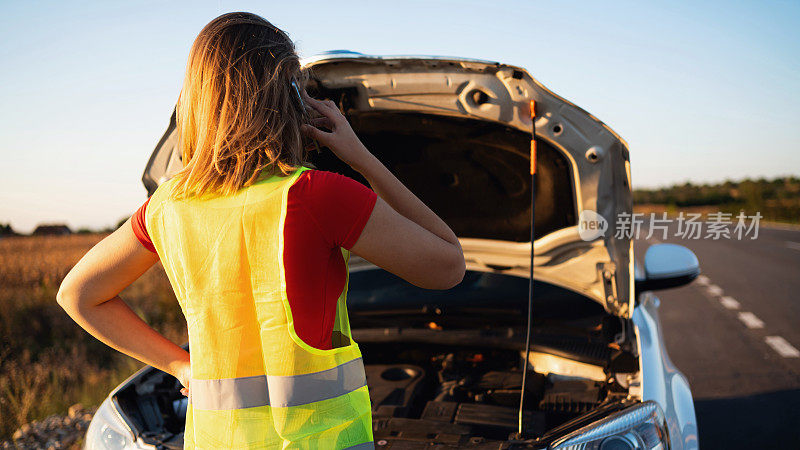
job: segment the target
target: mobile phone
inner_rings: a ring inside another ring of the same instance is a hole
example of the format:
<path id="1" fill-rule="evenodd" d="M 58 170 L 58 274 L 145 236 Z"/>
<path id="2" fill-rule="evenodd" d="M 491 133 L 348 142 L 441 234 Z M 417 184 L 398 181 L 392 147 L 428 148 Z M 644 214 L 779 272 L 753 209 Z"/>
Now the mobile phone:
<path id="1" fill-rule="evenodd" d="M 306 107 L 304 102 L 298 86 L 295 80 L 292 80 L 291 83 L 294 90 L 299 101 L 299 103 L 303 109 L 304 111 Z M 316 151 L 319 152 L 321 151 L 319 145 L 315 139 L 311 138 L 311 142 L 312 142 Z"/>

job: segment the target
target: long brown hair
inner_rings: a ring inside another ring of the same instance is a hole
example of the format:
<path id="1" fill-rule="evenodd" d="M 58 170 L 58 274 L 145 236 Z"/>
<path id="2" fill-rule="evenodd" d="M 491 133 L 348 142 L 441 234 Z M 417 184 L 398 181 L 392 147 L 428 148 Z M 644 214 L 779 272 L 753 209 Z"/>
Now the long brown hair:
<path id="1" fill-rule="evenodd" d="M 178 143 L 185 166 L 176 176 L 173 196 L 180 198 L 209 193 L 227 195 L 258 180 L 266 168 L 268 175 L 289 175 L 305 160 L 300 125 L 308 120 L 308 113 L 302 108 L 291 82 L 296 81 L 299 88 L 304 89 L 308 76 L 301 68 L 294 44 L 287 34 L 260 16 L 244 12 L 235 12 L 218 16 L 203 28 L 191 47 L 184 81 L 177 105 L 177 121 Z"/>

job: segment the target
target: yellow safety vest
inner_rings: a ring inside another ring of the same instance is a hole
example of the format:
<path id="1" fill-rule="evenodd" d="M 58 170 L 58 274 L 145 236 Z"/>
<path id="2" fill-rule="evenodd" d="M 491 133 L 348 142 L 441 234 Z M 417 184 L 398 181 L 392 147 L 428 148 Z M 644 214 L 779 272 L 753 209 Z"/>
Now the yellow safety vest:
<path id="1" fill-rule="evenodd" d="M 162 184 L 151 197 L 146 212 L 146 227 L 187 321 L 192 374 L 183 448 L 214 449 L 296 449 L 373 449 L 371 408 L 363 363 L 358 345 L 352 340 L 346 306 L 347 282 L 338 300 L 332 350 L 311 348 L 296 335 L 287 294 L 283 259 L 284 245 L 283 232 L 289 188 L 308 167 L 300 166 L 293 175 L 266 177 L 232 195 L 173 200 L 168 196 L 173 179 Z M 350 251 L 341 248 L 346 267 Z"/>

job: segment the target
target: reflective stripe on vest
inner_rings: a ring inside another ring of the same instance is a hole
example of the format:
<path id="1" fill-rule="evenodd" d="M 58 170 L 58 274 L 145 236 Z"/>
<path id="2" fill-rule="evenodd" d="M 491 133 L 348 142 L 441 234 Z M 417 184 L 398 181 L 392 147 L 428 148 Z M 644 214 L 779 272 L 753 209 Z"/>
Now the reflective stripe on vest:
<path id="1" fill-rule="evenodd" d="M 262 406 L 285 407 L 303 405 L 333 398 L 349 393 L 366 385 L 366 379 L 362 358 L 357 358 L 331 369 L 315 373 L 289 376 L 258 376 L 211 380 L 191 380 L 190 388 L 193 406 L 198 409 L 211 410 L 227 410 Z"/>
<path id="2" fill-rule="evenodd" d="M 192 371 L 184 437 L 184 449 L 250 448 L 353 449 L 373 449 L 371 407 L 361 353 L 350 332 L 346 301 L 349 278 L 349 251 L 339 247 L 346 271 L 345 284 L 337 301 L 331 350 L 311 348 L 298 337 L 286 291 L 284 260 L 284 229 L 289 188 L 308 167 L 300 167 L 294 174 L 284 177 L 265 177 L 231 195 L 175 200 L 170 197 L 171 182 L 162 183 L 151 198 L 146 213 L 146 226 L 187 322 Z"/>

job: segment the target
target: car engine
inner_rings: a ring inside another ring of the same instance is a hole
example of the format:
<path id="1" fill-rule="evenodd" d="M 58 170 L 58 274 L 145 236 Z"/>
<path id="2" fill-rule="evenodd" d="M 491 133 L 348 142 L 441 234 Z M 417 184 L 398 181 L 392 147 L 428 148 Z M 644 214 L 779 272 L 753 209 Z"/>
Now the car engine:
<path id="1" fill-rule="evenodd" d="M 489 448 L 498 448 L 490 442 L 513 441 L 516 437 L 522 380 L 520 353 L 513 350 L 462 350 L 443 352 L 429 346 L 400 350 L 389 344 L 383 351 L 395 361 L 416 361 L 418 364 L 369 364 L 365 366 L 373 409 L 374 433 L 376 444 L 397 448 L 397 444 L 442 444 L 460 447 L 489 444 Z M 524 426 L 527 436 L 544 436 L 546 432 L 593 410 L 602 404 L 625 399 L 629 393 L 619 384 L 551 373 L 547 374 L 529 371 L 525 389 Z M 369 355 L 381 355 L 381 350 L 370 346 Z"/>

